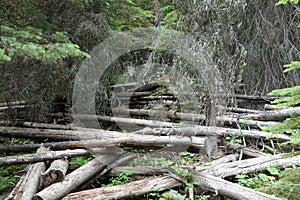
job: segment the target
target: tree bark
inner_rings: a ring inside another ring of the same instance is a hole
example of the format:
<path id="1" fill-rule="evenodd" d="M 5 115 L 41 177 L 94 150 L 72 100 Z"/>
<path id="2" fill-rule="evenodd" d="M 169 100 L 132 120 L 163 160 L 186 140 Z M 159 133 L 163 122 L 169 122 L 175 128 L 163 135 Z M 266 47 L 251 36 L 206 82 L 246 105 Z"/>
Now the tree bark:
<path id="1" fill-rule="evenodd" d="M 275 110 L 269 111 L 265 111 L 258 114 L 251 114 L 243 116 L 245 118 L 250 118 L 256 120 L 269 121 L 273 120 L 274 121 L 280 121 L 284 120 L 289 117 L 290 117 L 292 113 L 297 114 L 295 115 L 300 115 L 300 107 L 293 107 L 291 108 L 287 108 Z"/>
<path id="2" fill-rule="evenodd" d="M 61 159 L 57 160 L 54 160 L 51 164 L 49 168 L 42 174 L 43 186 L 46 187 L 56 182 L 60 182 L 64 180 L 66 173 L 68 169 L 69 163 L 67 159 Z"/>
<path id="3" fill-rule="evenodd" d="M 33 164 L 29 166 L 27 173 L 23 176 L 22 176 L 17 185 L 7 198 L 4 200 L 11 200 L 15 199 L 19 200 L 31 200 L 33 196 L 38 190 L 41 185 L 41 176 L 44 171 L 46 167 L 45 163 L 43 162 L 38 162 L 40 163 Z M 37 150 L 37 154 L 41 153 L 45 153 L 47 150 L 43 147 L 42 147 Z"/>
<path id="4" fill-rule="evenodd" d="M 202 189 L 214 192 L 234 199 L 241 200 L 256 200 L 260 199 L 267 200 L 280 200 L 280 198 L 260 192 L 254 190 L 246 187 L 241 186 L 237 184 L 230 182 L 218 177 L 213 176 L 209 174 L 202 172 L 198 172 L 194 170 L 190 170 L 193 174 L 193 180 L 197 182 Z"/>
<path id="5" fill-rule="evenodd" d="M 100 156 L 95 158 L 91 161 L 72 172 L 70 174 L 66 175 L 65 179 L 61 182 L 55 183 L 44 189 L 38 193 L 33 196 L 32 200 L 53 200 L 60 199 L 75 189 L 83 183 L 91 178 L 104 168 L 104 167 L 108 165 L 118 158 L 121 155 L 115 154 L 113 155 L 108 155 Z"/>
<path id="6" fill-rule="evenodd" d="M 130 197 L 138 196 L 154 191 L 159 191 L 162 189 L 166 190 L 167 189 L 173 188 L 181 185 L 181 183 L 173 178 L 164 176 L 166 177 L 152 177 L 122 185 L 117 186 L 105 187 L 89 190 L 79 192 L 70 194 L 63 198 L 63 200 L 83 200 L 91 198 L 94 200 L 110 200 L 123 198 Z"/>
<path id="7" fill-rule="evenodd" d="M 281 154 L 283 155 L 269 156 L 263 156 L 255 158 L 238 161 L 236 162 L 220 164 L 208 169 L 203 171 L 203 173 L 207 173 L 215 176 L 219 176 L 223 178 L 235 175 L 241 173 L 247 173 L 251 172 L 262 171 L 269 167 L 269 166 L 282 168 L 283 167 L 298 165 L 300 164 L 300 155 L 296 156 L 288 157 L 288 154 Z"/>
<path id="8" fill-rule="evenodd" d="M 11 156 L 1 157 L 0 160 L 0 166 L 4 166 L 18 164 L 22 164 L 31 163 L 40 162 L 44 161 L 49 160 L 61 159 L 66 157 L 69 158 L 73 157 L 90 155 L 92 153 L 91 152 L 84 149 L 76 149 L 74 150 L 54 151 L 45 152 L 45 153 L 28 154 L 15 156 Z"/>
<path id="9" fill-rule="evenodd" d="M 146 116 L 156 118 L 163 116 L 167 116 L 169 119 L 176 120 L 180 120 L 192 122 L 196 124 L 199 124 L 205 122 L 206 118 L 204 115 L 199 114 L 183 113 L 171 111 L 158 111 L 154 110 L 132 109 L 123 109 L 117 108 L 119 109 L 114 109 L 114 114 L 127 114 L 139 116 Z M 278 122 L 268 121 L 269 122 L 261 121 L 249 120 L 241 119 L 234 117 L 223 116 L 219 117 L 215 117 L 217 118 L 217 124 L 219 124 L 224 123 L 224 124 L 232 126 L 232 125 L 236 126 L 242 124 L 244 124 L 252 128 L 259 128 L 265 126 L 269 126 L 278 124 Z M 247 111 L 245 108 L 245 112 L 247 113 Z M 256 113 L 259 111 L 255 112 Z"/>

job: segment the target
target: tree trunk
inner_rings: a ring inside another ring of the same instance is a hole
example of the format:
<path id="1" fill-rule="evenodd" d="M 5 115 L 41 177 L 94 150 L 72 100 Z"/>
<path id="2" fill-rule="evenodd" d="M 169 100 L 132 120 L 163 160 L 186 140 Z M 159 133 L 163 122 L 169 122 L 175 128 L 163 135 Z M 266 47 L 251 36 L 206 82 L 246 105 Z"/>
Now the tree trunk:
<path id="1" fill-rule="evenodd" d="M 269 156 L 263 156 L 255 158 L 238 161 L 236 162 L 220 164 L 203 171 L 203 173 L 208 173 L 215 176 L 226 177 L 232 176 L 241 173 L 247 173 L 251 172 L 262 171 L 269 167 L 269 166 L 283 168 L 281 167 L 295 166 L 300 164 L 300 156 L 298 155 L 299 156 L 288 157 L 288 154 L 281 154 L 283 155 Z"/>
<path id="2" fill-rule="evenodd" d="M 245 118 L 247 117 L 256 120 L 269 121 L 273 120 L 274 121 L 280 121 L 284 120 L 289 117 L 293 114 L 300 115 L 300 107 L 293 107 L 291 108 L 287 108 L 275 110 L 269 111 L 265 111 L 258 114 L 251 114 L 243 116 Z"/>
<path id="3" fill-rule="evenodd" d="M 152 177 L 122 185 L 117 186 L 105 187 L 89 190 L 79 192 L 70 194 L 63 198 L 63 200 L 83 200 L 91 198 L 94 200 L 110 200 L 123 198 L 130 197 L 139 196 L 147 193 L 164 190 L 176 187 L 181 185 L 181 183 L 173 178 L 164 176 L 166 177 Z"/>
<path id="4" fill-rule="evenodd" d="M 260 199 L 267 200 L 280 200 L 280 198 L 260 192 L 254 190 L 246 187 L 241 186 L 237 184 L 230 182 L 218 177 L 213 176 L 209 174 L 201 172 L 201 173 L 194 170 L 191 170 L 193 174 L 193 180 L 197 182 L 201 188 L 202 188 L 209 191 L 229 197 L 234 199 L 241 200 L 256 200 Z"/>
<path id="5" fill-rule="evenodd" d="M 46 187 L 56 182 L 60 182 L 64 180 L 66 173 L 68 169 L 69 163 L 67 159 L 61 159 L 57 160 L 54 160 L 51 164 L 49 168 L 42 174 L 43 186 Z"/>
<path id="6" fill-rule="evenodd" d="M 31 200 L 33 196 L 38 190 L 41 185 L 41 176 L 44 171 L 46 167 L 45 163 L 44 162 L 40 162 L 35 164 L 30 165 L 28 170 L 26 174 L 22 176 L 17 185 L 7 198 L 4 200 L 11 200 L 15 199 L 19 200 Z M 43 147 L 42 147 L 37 150 L 37 154 L 41 153 L 45 153 L 47 150 Z"/>
<path id="7" fill-rule="evenodd" d="M 103 155 L 105 156 L 100 156 L 95 158 L 91 161 L 84 165 L 67 175 L 66 175 L 65 179 L 61 182 L 55 183 L 44 189 L 35 195 L 34 195 L 32 199 L 35 200 L 53 200 L 60 199 L 75 189 L 83 183 L 91 178 L 104 168 L 104 167 L 108 165 L 118 158 L 121 155 Z"/>

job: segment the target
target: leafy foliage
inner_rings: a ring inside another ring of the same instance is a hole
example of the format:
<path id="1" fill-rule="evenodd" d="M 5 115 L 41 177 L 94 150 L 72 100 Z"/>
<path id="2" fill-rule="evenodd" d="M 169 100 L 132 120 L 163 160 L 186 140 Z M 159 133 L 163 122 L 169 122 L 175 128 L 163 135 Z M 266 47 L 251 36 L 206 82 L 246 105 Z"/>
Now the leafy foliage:
<path id="1" fill-rule="evenodd" d="M 282 5 L 286 5 L 287 3 L 291 3 L 298 4 L 299 2 L 299 0 L 279 0 L 275 5 L 277 6 Z"/>
<path id="2" fill-rule="evenodd" d="M 280 123 L 272 126 L 266 127 L 262 127 L 262 130 L 265 131 L 271 132 L 274 134 L 282 134 L 286 133 L 291 134 L 291 140 L 288 142 L 294 145 L 299 145 L 300 147 L 300 116 L 292 116 L 291 118 L 285 119 L 287 120 L 283 123 Z"/>
<path id="3" fill-rule="evenodd" d="M 12 176 L 12 173 L 15 171 L 20 170 L 26 167 L 28 165 L 19 165 L 17 166 L 10 166 L 0 167 L 0 194 L 2 194 L 7 191 L 7 189 L 11 187 L 12 185 L 12 183 L 16 183 L 17 180 L 15 176 Z"/>
<path id="4" fill-rule="evenodd" d="M 49 36 L 44 36 L 41 29 L 34 28 L 29 26 L 22 30 L 17 30 L 14 28 L 2 25 L 0 28 L 1 39 L 0 48 L 0 64 L 5 63 L 3 62 L 11 61 L 13 57 L 17 56 L 21 56 L 25 59 L 34 59 L 47 62 L 52 62 L 69 57 L 88 57 L 88 54 L 80 50 L 78 45 L 72 43 L 69 39 L 65 32 L 56 32 Z"/>
<path id="5" fill-rule="evenodd" d="M 263 173 L 256 174 L 250 175 L 245 173 L 241 174 L 235 176 L 237 180 L 238 184 L 260 191 L 264 192 L 286 199 L 298 199 L 300 192 L 300 179 L 299 172 L 300 168 L 298 167 L 293 168 L 289 168 L 282 170 L 282 171 L 276 168 L 272 167 L 268 167 L 267 172 Z"/>

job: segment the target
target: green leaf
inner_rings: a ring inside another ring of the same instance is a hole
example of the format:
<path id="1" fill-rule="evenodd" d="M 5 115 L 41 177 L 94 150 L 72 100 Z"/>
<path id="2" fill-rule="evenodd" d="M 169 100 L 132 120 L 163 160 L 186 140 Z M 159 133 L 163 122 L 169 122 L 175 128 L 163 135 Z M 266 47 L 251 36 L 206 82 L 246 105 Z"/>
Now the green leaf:
<path id="1" fill-rule="evenodd" d="M 278 169 L 271 166 L 270 166 L 266 169 L 268 170 L 270 174 L 275 175 L 279 175 L 280 174 L 280 170 L 278 170 Z"/>

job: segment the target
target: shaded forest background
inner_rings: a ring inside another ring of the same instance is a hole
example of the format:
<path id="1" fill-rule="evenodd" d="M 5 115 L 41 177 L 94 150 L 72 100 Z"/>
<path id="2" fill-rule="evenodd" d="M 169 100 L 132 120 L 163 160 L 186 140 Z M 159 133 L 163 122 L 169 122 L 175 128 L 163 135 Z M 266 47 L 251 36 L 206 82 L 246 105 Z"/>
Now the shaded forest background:
<path id="1" fill-rule="evenodd" d="M 234 1 L 208 0 L 199 1 L 189 0 L 182 1 L 176 0 L 122 0 L 118 1 L 108 0 L 70 0 L 62 1 L 52 0 L 46 1 L 32 0 L 6 0 L 0 2 L 0 22 L 1 26 L 0 55 L 0 102 L 8 102 L 19 100 L 25 100 L 30 106 L 24 115 L 24 119 L 45 122 L 51 120 L 47 114 L 57 109 L 71 110 L 71 101 L 73 82 L 82 61 L 95 46 L 103 41 L 117 31 L 125 31 L 141 27 L 161 27 L 180 31 L 195 37 L 199 43 L 207 49 L 220 70 L 226 86 L 231 94 L 235 92 L 251 95 L 264 95 L 275 89 L 293 86 L 300 84 L 299 72 L 293 71 L 283 74 L 283 65 L 299 59 L 300 40 L 297 25 L 300 20 L 299 5 L 275 6 L 276 1 L 264 0 L 238 0 Z M 149 58 L 151 51 L 147 50 L 143 50 L 136 52 L 132 52 L 119 58 L 100 81 L 97 102 L 97 111 L 106 113 L 111 112 L 108 108 L 110 96 L 107 86 L 117 82 L 119 77 L 131 66 L 143 63 Z M 167 63 L 172 56 L 161 53 L 154 58 L 160 61 L 162 65 Z M 15 121 L 17 115 L 13 111 L 6 113 L 6 118 Z M 177 60 L 173 67 L 177 67 L 181 62 Z M 187 70 L 185 62 L 180 67 Z"/>

